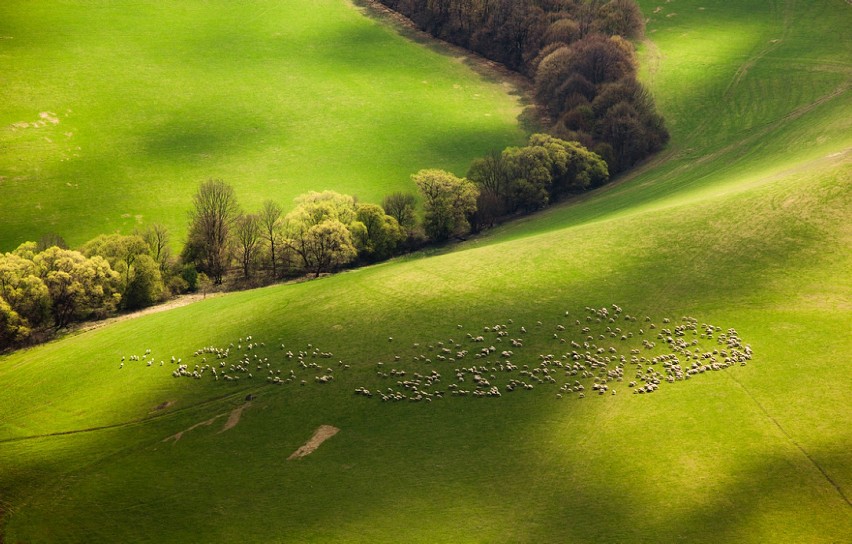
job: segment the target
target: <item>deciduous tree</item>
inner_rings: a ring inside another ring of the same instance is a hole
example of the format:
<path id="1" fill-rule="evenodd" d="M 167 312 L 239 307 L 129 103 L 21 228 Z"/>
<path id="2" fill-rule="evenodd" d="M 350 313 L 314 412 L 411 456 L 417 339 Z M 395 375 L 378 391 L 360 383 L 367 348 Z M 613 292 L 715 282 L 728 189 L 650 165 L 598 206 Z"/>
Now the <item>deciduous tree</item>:
<path id="1" fill-rule="evenodd" d="M 327 219 L 309 228 L 304 239 L 304 253 L 305 267 L 317 276 L 326 271 L 330 271 L 337 267 L 353 261 L 357 255 L 357 251 L 354 245 L 350 231 L 343 223 L 336 219 Z"/>
<path id="2" fill-rule="evenodd" d="M 235 224 L 234 233 L 234 239 L 243 273 L 245 278 L 251 277 L 255 264 L 261 238 L 261 230 L 260 221 L 257 215 L 251 214 L 245 214 L 238 217 Z"/>
<path id="3" fill-rule="evenodd" d="M 409 234 L 414 231 L 417 225 L 416 206 L 416 196 L 410 193 L 396 192 L 385 197 L 381 204 L 386 213 L 397 220 L 398 224 Z"/>
<path id="4" fill-rule="evenodd" d="M 470 227 L 467 216 L 476 212 L 476 202 L 479 190 L 474 183 L 464 178 L 459 178 L 448 172 L 436 169 L 426 169 L 414 174 L 412 178 L 423 196 L 425 216 L 424 225 L 427 236 L 436 241 L 444 241 L 453 236 L 459 236 L 469 232 Z"/>
<path id="5" fill-rule="evenodd" d="M 224 273 L 230 260 L 229 239 L 232 228 L 240 210 L 233 188 L 222 180 L 212 179 L 201 184 L 193 199 L 193 208 L 190 213 L 189 239 L 184 253 L 186 261 L 194 262 L 198 269 L 208 274 L 215 284 L 221 284 Z"/>
<path id="6" fill-rule="evenodd" d="M 359 253 L 369 260 L 381 260 L 390 257 L 404 238 L 405 234 L 396 219 L 386 214 L 382 207 L 374 204 L 359 204 L 356 208 L 356 221 L 363 225 L 363 229 L 359 228 L 353 233 Z"/>
<path id="7" fill-rule="evenodd" d="M 287 244 L 301 259 L 304 269 L 317 275 L 352 261 L 357 255 L 350 227 L 356 220 L 354 197 L 330 191 L 319 192 L 311 192 L 296 198 L 297 207 L 285 217 L 285 230 L 287 238 Z"/>
<path id="8" fill-rule="evenodd" d="M 261 231 L 261 235 L 268 247 L 269 251 L 271 270 L 273 278 L 278 278 L 278 265 L 279 255 L 276 250 L 280 249 L 282 241 L 282 215 L 283 211 L 280 205 L 271 200 L 265 200 L 259 214 L 259 220 Z"/>
<path id="9" fill-rule="evenodd" d="M 121 276 L 111 268 L 107 260 L 97 255 L 88 259 L 79 252 L 61 249 L 55 246 L 35 255 L 34 261 L 40 276 L 47 287 L 51 298 L 51 308 L 55 329 L 63 328 L 73 321 L 93 317 L 101 317 L 113 311 L 120 300 Z"/>
<path id="10" fill-rule="evenodd" d="M 149 254 L 150 248 L 143 238 L 138 235 L 128 235 L 113 234 L 109 235 L 100 235 L 84 244 L 80 252 L 88 258 L 99 256 L 107 260 L 113 270 L 120 274 L 122 280 L 120 290 L 122 297 L 122 307 L 127 309 L 125 296 L 132 280 L 136 275 L 134 264 L 140 256 Z M 162 282 L 160 272 L 156 269 L 157 281 Z"/>

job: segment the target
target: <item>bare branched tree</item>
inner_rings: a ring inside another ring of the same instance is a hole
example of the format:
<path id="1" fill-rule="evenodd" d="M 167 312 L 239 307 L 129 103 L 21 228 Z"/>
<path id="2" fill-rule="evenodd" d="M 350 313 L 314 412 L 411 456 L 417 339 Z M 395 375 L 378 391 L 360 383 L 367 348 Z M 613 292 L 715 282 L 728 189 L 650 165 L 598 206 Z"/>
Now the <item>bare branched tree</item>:
<path id="1" fill-rule="evenodd" d="M 229 236 L 240 211 L 233 188 L 222 180 L 212 179 L 202 183 L 193 199 L 194 206 L 190 213 L 189 254 L 200 269 L 208 274 L 216 285 L 221 283 L 229 261 Z"/>
<path id="2" fill-rule="evenodd" d="M 280 205 L 271 200 L 266 200 L 264 203 L 259 215 L 259 220 L 261 231 L 261 235 L 268 245 L 270 252 L 270 261 L 273 278 L 278 278 L 278 273 L 277 267 L 278 261 L 278 256 L 276 251 L 279 247 L 281 239 L 281 218 L 283 210 Z"/>

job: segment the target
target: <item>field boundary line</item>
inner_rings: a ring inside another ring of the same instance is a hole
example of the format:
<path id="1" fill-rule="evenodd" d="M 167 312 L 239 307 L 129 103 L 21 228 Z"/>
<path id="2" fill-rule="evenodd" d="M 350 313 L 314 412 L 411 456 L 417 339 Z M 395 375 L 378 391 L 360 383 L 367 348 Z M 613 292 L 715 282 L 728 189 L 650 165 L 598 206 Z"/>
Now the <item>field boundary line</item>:
<path id="1" fill-rule="evenodd" d="M 831 485 L 846 504 L 852 508 L 852 502 L 846 495 L 841 488 L 831 477 L 828 473 L 784 428 L 769 412 L 761 402 L 734 376 L 729 373 L 725 374 L 739 386 L 739 387 L 754 403 L 760 410 L 775 426 L 790 443 L 794 445 L 821 474 L 827 482 Z"/>

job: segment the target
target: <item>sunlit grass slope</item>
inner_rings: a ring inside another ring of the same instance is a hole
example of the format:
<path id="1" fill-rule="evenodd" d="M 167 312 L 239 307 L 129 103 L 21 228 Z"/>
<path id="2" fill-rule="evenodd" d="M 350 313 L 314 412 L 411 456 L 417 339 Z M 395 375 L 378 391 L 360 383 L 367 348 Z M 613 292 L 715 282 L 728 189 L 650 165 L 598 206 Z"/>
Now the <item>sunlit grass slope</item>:
<path id="1" fill-rule="evenodd" d="M 820 36 L 842 34 L 852 20 L 842 1 L 769 9 L 762 3 L 687 2 L 659 4 L 679 14 L 671 18 L 643 3 L 660 62 L 647 78 L 674 128 L 670 153 L 619 185 L 438 255 L 420 255 L 312 282 L 234 294 L 101 328 L 0 360 L 0 482 L 5 538 L 7 542 L 236 542 L 844 542 L 852 532 L 852 433 L 849 421 L 852 387 L 848 366 L 852 255 L 849 222 L 852 171 L 847 130 L 849 93 L 843 89 L 842 37 L 830 48 Z M 512 338 L 523 336 L 524 346 L 516 349 L 487 336 L 520 367 L 575 349 L 552 336 L 583 342 L 587 337 L 573 320 L 594 329 L 618 326 L 636 337 L 592 342 L 645 354 L 638 331 L 648 315 L 659 329 L 686 316 L 736 331 L 755 350 L 752 362 L 664 386 L 650 395 L 631 394 L 626 382 L 610 382 L 618 395 L 555 396 L 567 378 L 490 398 L 451 396 L 428 403 L 387 403 L 353 394 L 357 386 L 376 390 L 434 369 L 455 383 L 454 368 L 481 363 L 470 357 L 484 345 L 467 340 L 496 324 L 507 324 Z M 173 379 L 171 355 L 196 365 L 195 349 L 245 345 L 247 334 L 266 344 L 254 352 L 298 379 L 282 386 L 244 377 L 238 382 Z M 717 48 L 689 39 L 693 32 L 721 32 L 735 20 L 752 25 L 732 37 L 753 47 L 724 52 L 734 41 L 721 38 Z M 301 461 L 286 459 L 324 423 L 341 431 Z M 584 308 L 616 304 L 639 321 L 586 322 Z M 306 357 L 320 367 L 304 369 L 284 355 L 286 349 L 331 351 L 331 359 Z M 472 351 L 458 362 L 438 361 L 438 344 L 453 339 Z M 685 82 L 697 62 L 719 75 L 692 89 Z M 250 393 L 255 395 L 235 427 L 225 430 L 225 421 Z M 782 86 L 771 67 L 786 64 L 803 64 Z M 755 59 L 764 37 L 785 36 L 783 44 Z M 157 358 L 152 366 L 120 359 L 149 349 Z M 406 369 L 406 377 L 380 378 L 375 372 Z M 727 100 L 722 96 L 745 64 L 747 68 Z M 317 384 L 331 366 L 336 381 Z M 411 360 L 425 350 L 432 362 Z"/>
<path id="2" fill-rule="evenodd" d="M 837 160 L 828 156 L 852 146 L 852 62 L 852 36 L 836 29 L 852 21 L 852 10 L 841 2 L 739 2 L 726 4 L 687 0 L 640 2 L 648 17 L 647 36 L 640 57 L 644 81 L 651 89 L 673 135 L 669 148 L 648 164 L 628 175 L 629 183 L 618 183 L 593 196 L 593 201 L 569 211 L 553 210 L 520 228 L 513 226 L 508 236 L 521 236 L 621 214 L 642 212 L 726 192 L 740 191 L 772 179 L 780 172 L 801 167 L 809 161 Z"/>
<path id="3" fill-rule="evenodd" d="M 192 194 L 200 182 L 215 176 L 233 184 L 244 207 L 257 208 L 264 198 L 274 198 L 289 208 L 294 196 L 309 190 L 333 189 L 375 202 L 394 190 L 414 190 L 408 175 L 423 167 L 441 167 L 463 174 L 472 157 L 523 139 L 515 120 L 520 111 L 515 97 L 506 95 L 507 87 L 485 81 L 454 59 L 412 43 L 340 0 L 259 1 L 238 3 L 193 1 L 174 3 L 31 2 L 11 0 L 0 6 L 0 251 L 53 231 L 75 245 L 103 232 L 128 232 L 153 222 L 163 222 L 181 239 Z"/>

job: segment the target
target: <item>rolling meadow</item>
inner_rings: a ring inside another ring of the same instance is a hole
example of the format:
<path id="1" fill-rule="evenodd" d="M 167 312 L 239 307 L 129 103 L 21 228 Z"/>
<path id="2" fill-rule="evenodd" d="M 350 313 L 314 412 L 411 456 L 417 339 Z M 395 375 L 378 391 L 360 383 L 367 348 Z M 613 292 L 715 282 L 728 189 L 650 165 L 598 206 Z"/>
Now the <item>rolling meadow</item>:
<path id="1" fill-rule="evenodd" d="M 315 280 L 211 297 L 180 308 L 116 321 L 0 358 L 0 531 L 2 542 L 845 542 L 852 533 L 850 322 L 852 111 L 852 7 L 838 0 L 795 1 L 641 0 L 648 22 L 640 53 L 642 80 L 652 91 L 673 135 L 667 149 L 605 187 L 459 243 Z M 73 242 L 109 229 L 130 228 L 137 213 L 185 229 L 185 204 L 200 177 L 228 177 L 249 202 L 273 195 L 283 200 L 308 188 L 351 191 L 368 200 L 407 185 L 407 175 L 423 165 L 462 171 L 476 154 L 523 140 L 518 100 L 451 57 L 405 39 L 341 1 L 316 2 L 254 3 L 266 10 L 202 3 L 165 9 L 143 25 L 189 24 L 199 32 L 169 34 L 171 43 L 150 43 L 136 26 L 149 3 L 124 9 L 105 7 L 115 24 L 80 33 L 81 49 L 61 47 L 59 29 L 83 28 L 80 12 L 50 1 L 38 13 L 3 5 L 0 33 L 16 36 L 0 43 L 5 95 L 17 98 L 0 109 L 1 248 L 33 233 L 75 224 Z M 196 60 L 197 86 L 167 79 L 176 52 Z M 108 31 L 135 40 L 137 47 L 88 56 Z M 340 430 L 307 456 L 289 459 L 324 424 Z M 61 79 L 62 56 L 85 52 L 91 67 Z M 43 111 L 60 119 L 40 127 L 9 128 Z M 136 97 L 102 89 L 104 70 Z M 673 355 L 690 378 L 667 381 Z M 53 200 L 53 215 L 33 212 L 35 198 Z M 714 369 L 708 361 L 733 357 L 734 352 L 750 355 Z M 638 392 L 657 373 L 662 379 L 653 392 Z M 108 142 L 98 126 L 120 124 Z M 83 196 L 86 183 L 96 187 L 97 198 Z M 306 53 L 290 58 L 296 40 Z M 149 59 L 137 70 L 124 70 L 141 58 Z M 223 47 L 233 58 L 210 55 Z M 235 10 L 246 24 L 232 26 Z"/>

